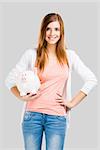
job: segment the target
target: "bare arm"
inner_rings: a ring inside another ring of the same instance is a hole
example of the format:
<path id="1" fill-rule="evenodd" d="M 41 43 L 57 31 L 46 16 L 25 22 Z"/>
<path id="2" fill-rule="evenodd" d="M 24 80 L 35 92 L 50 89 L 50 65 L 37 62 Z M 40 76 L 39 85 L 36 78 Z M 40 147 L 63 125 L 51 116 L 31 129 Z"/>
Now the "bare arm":
<path id="1" fill-rule="evenodd" d="M 19 99 L 25 101 L 33 100 L 39 96 L 40 96 L 40 92 L 37 92 L 36 96 L 35 94 L 34 96 L 31 92 L 29 95 L 21 96 L 20 97 L 20 93 L 16 86 L 15 86 L 11 88 L 11 92 Z"/>
<path id="2" fill-rule="evenodd" d="M 63 100 L 62 96 L 61 95 L 57 93 L 57 95 L 60 97 L 55 100 L 62 105 L 68 107 L 66 108 L 70 109 L 76 106 L 77 105 L 87 96 L 84 92 L 80 91 L 72 98 L 72 100 L 71 101 L 67 101 L 67 102 Z"/>
<path id="3" fill-rule="evenodd" d="M 16 86 L 15 86 L 11 88 L 11 92 L 18 98 L 20 99 L 21 98 L 20 95 L 19 91 Z"/>
<path id="4" fill-rule="evenodd" d="M 66 103 L 66 106 L 70 108 L 72 108 L 76 106 L 82 101 L 83 101 L 83 99 L 87 96 L 84 92 L 80 91 L 72 98 L 72 100 L 71 101 Z"/>

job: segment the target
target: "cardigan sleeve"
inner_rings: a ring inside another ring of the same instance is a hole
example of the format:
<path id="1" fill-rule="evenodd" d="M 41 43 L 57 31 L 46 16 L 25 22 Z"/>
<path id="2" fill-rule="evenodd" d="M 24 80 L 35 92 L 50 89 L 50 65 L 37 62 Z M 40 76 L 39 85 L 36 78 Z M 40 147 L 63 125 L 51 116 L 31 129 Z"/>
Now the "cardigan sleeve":
<path id="1" fill-rule="evenodd" d="M 12 68 L 12 69 L 8 74 L 8 75 L 5 80 L 5 84 L 9 90 L 16 85 L 16 76 L 17 76 L 19 72 L 26 70 L 28 65 L 26 64 L 28 64 L 28 60 L 29 50 L 26 50 L 22 56 L 21 57 L 17 64 L 16 64 L 14 68 Z"/>
<path id="2" fill-rule="evenodd" d="M 88 94 L 97 84 L 97 79 L 95 75 L 90 69 L 91 68 L 88 68 L 76 53 L 77 52 L 73 51 L 73 57 L 72 57 L 74 61 L 73 64 L 73 69 L 80 75 L 84 82 L 84 83 L 81 89 L 79 89 L 87 95 L 88 95 Z"/>

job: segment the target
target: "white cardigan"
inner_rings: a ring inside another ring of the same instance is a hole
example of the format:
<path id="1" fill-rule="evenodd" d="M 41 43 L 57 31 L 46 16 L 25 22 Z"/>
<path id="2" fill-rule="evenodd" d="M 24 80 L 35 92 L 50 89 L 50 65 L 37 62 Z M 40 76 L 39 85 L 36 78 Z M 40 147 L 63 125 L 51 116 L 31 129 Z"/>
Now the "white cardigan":
<path id="1" fill-rule="evenodd" d="M 66 50 L 69 63 L 69 75 L 67 83 L 67 85 L 66 85 L 64 90 L 68 93 L 66 93 L 67 95 L 66 100 L 71 100 L 71 73 L 74 69 L 77 72 L 84 81 L 84 85 L 83 86 L 80 90 L 84 92 L 84 93 L 88 95 L 88 94 L 93 88 L 94 87 L 97 85 L 97 81 L 96 77 L 92 71 L 85 65 L 76 53 L 75 51 L 71 50 L 67 49 L 69 50 Z M 11 87 L 15 86 L 15 79 L 16 75 L 19 71 L 23 71 L 29 69 L 33 69 L 36 58 L 36 50 L 34 49 L 29 49 L 27 50 L 26 50 L 24 54 L 22 56 L 20 60 L 16 65 L 15 68 L 12 69 L 8 75 L 5 81 L 6 85 L 10 91 Z"/>
<path id="2" fill-rule="evenodd" d="M 85 65 L 76 53 L 75 51 L 69 49 L 67 50 L 66 51 L 69 63 L 69 74 L 67 82 L 67 84 L 65 84 L 64 91 L 64 95 L 66 100 L 70 101 L 71 99 L 71 73 L 74 69 L 77 72 L 84 81 L 83 87 L 80 90 L 84 92 L 84 93 L 88 95 L 89 92 L 97 85 L 97 81 L 96 77 L 92 71 Z M 15 86 L 15 81 L 16 75 L 19 71 L 23 71 L 29 69 L 33 69 L 35 63 L 36 57 L 36 50 L 34 49 L 30 49 L 26 50 L 24 54 L 22 56 L 20 60 L 16 65 L 15 68 L 12 69 L 8 75 L 5 81 L 6 85 L 10 91 L 11 87 Z"/>

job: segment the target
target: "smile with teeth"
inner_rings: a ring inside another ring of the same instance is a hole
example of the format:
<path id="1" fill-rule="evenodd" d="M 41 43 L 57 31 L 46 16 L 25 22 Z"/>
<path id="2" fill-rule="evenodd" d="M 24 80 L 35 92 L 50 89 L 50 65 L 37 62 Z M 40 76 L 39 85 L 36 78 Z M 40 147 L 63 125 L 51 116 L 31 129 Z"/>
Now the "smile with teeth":
<path id="1" fill-rule="evenodd" d="M 58 36 L 52 36 L 54 37 L 47 37 L 51 40 L 53 40 Z"/>

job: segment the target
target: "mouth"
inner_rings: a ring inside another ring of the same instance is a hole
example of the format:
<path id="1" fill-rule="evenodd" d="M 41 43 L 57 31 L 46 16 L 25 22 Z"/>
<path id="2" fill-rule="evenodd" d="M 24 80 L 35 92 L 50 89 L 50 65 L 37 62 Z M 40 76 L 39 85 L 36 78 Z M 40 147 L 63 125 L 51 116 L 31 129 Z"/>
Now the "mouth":
<path id="1" fill-rule="evenodd" d="M 58 37 L 56 36 L 52 36 L 54 37 L 49 36 L 51 37 L 47 37 L 51 40 L 54 40 Z"/>

